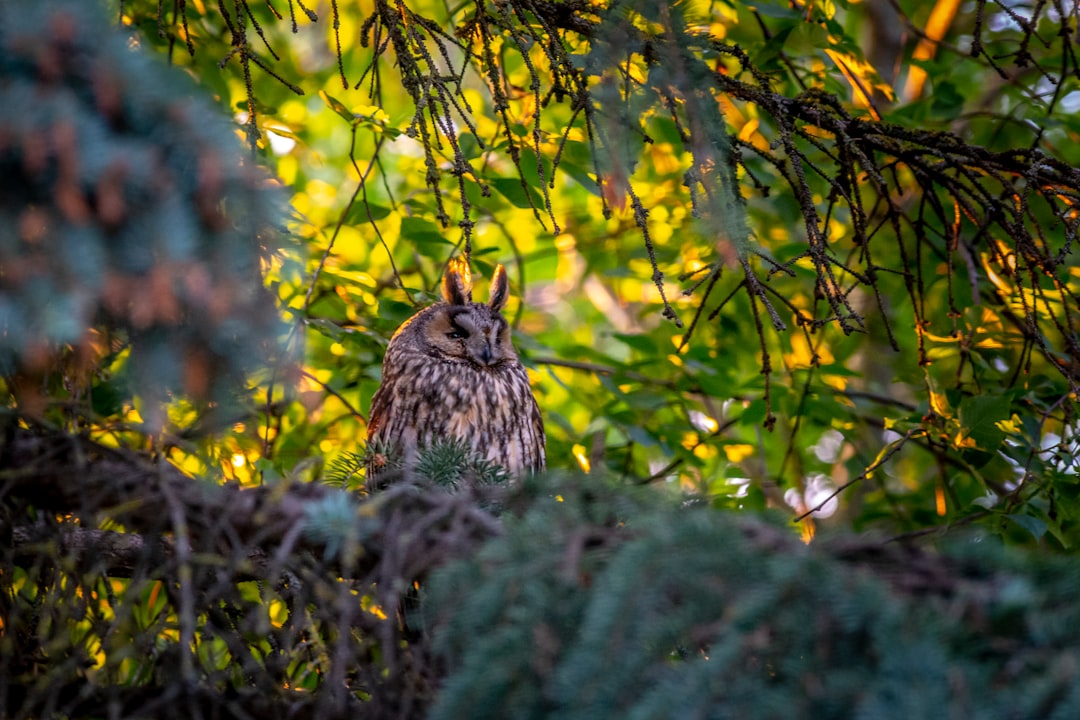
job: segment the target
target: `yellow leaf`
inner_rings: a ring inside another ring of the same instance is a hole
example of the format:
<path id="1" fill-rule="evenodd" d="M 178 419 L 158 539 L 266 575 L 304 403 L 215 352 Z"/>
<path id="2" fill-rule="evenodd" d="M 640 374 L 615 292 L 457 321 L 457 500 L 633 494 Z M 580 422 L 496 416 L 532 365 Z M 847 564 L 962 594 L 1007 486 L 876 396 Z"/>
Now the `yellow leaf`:
<path id="1" fill-rule="evenodd" d="M 929 394 L 929 402 L 931 410 L 937 415 L 944 417 L 948 417 L 951 415 L 947 399 L 944 393 L 933 391 L 931 390 Z"/>
<path id="2" fill-rule="evenodd" d="M 752 144 L 757 148 L 763 150 L 767 149 L 769 143 L 758 131 L 760 122 L 758 118 L 752 117 L 741 127 L 738 133 L 738 138 L 743 141 Z"/>
<path id="3" fill-rule="evenodd" d="M 822 375 L 822 382 L 828 386 L 833 388 L 841 392 L 845 390 L 849 380 L 846 377 L 838 375 Z M 842 401 L 848 399 L 842 396 L 839 399 Z"/>
<path id="4" fill-rule="evenodd" d="M 575 444 L 572 448 L 572 452 L 575 459 L 577 461 L 583 472 L 587 474 L 591 472 L 591 463 L 584 446 L 580 444 Z"/>
<path id="5" fill-rule="evenodd" d="M 710 445 L 700 444 L 693 449 L 693 452 L 696 457 L 703 460 L 707 460 L 716 456 L 717 452 L 716 448 Z"/>
<path id="6" fill-rule="evenodd" d="M 999 430 L 1008 434 L 1019 433 L 1022 427 L 1020 419 L 1018 415 L 1015 414 L 1007 420 L 998 421 L 995 425 Z"/>
<path id="7" fill-rule="evenodd" d="M 954 440 L 953 445 L 958 449 L 973 448 L 977 448 L 977 443 L 972 437 L 968 436 L 962 431 L 960 431 Z"/>
<path id="8" fill-rule="evenodd" d="M 1002 295 L 1011 295 L 1013 291 L 1013 286 L 1002 278 L 995 272 L 991 268 L 988 263 L 984 263 L 984 268 L 990 280 Z"/>
<path id="9" fill-rule="evenodd" d="M 913 54 L 913 60 L 929 60 L 935 56 L 939 42 L 943 39 L 957 12 L 960 4 L 959 0 L 938 0 L 935 5 L 927 22 L 923 36 L 920 40 Z M 921 94 L 927 75 L 924 69 L 916 65 L 909 65 L 908 76 L 903 92 L 905 100 L 912 100 Z"/>
<path id="10" fill-rule="evenodd" d="M 876 121 L 881 119 L 873 105 L 872 98 L 872 92 L 876 89 L 891 100 L 893 96 L 893 91 L 891 86 L 883 82 L 872 65 L 865 60 L 850 54 L 842 53 L 827 48 L 825 52 L 849 82 L 853 91 L 853 101 L 857 106 L 867 108 Z"/>
<path id="11" fill-rule="evenodd" d="M 924 331 L 924 335 L 926 338 L 935 342 L 948 343 L 958 343 L 961 339 L 959 335 L 936 335 L 928 331 Z"/>
<path id="12" fill-rule="evenodd" d="M 644 65 L 635 63 L 628 63 L 622 67 L 634 82 L 640 85 L 644 85 L 647 84 L 648 80 L 645 72 Z"/>
<path id="13" fill-rule="evenodd" d="M 729 462 L 738 463 L 750 456 L 754 453 L 754 446 L 749 444 L 729 444 L 723 446 L 723 450 Z"/>
<path id="14" fill-rule="evenodd" d="M 785 355 L 785 359 L 790 368 L 807 368 L 814 365 L 814 358 L 812 350 L 810 346 L 802 335 L 796 334 L 791 337 L 792 352 Z"/>

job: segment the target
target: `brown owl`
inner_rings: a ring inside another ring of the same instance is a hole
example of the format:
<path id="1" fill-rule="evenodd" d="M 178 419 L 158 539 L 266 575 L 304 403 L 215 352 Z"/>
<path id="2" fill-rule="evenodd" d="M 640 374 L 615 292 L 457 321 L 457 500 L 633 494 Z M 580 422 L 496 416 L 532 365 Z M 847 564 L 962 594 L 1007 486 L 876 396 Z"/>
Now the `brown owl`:
<path id="1" fill-rule="evenodd" d="M 510 327 L 501 312 L 510 296 L 505 269 L 499 264 L 493 274 L 488 304 L 473 302 L 470 269 L 462 259 L 451 259 L 442 282 L 443 301 L 419 311 L 399 327 L 391 339 L 383 363 L 382 383 L 372 399 L 367 434 L 369 448 L 389 448 L 406 471 L 415 466 L 419 450 L 439 440 L 460 440 L 478 457 L 500 466 L 513 475 L 545 469 L 545 435 L 541 416 L 525 370 L 512 345 Z M 385 457 L 375 453 L 368 461 L 368 486 L 375 487 Z"/>

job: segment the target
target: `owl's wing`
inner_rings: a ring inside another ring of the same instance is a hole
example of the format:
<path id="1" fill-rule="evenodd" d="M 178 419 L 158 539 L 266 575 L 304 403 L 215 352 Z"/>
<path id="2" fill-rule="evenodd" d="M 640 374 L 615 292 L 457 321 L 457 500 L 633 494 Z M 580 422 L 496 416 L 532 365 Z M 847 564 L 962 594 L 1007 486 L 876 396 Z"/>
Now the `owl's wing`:
<path id="1" fill-rule="evenodd" d="M 388 387 L 390 383 L 384 381 L 373 395 L 368 416 L 366 439 L 368 444 L 378 439 L 380 432 L 384 427 L 389 410 L 388 398 L 392 394 Z"/>
<path id="2" fill-rule="evenodd" d="M 380 487 L 379 475 L 384 469 L 383 464 L 377 456 L 378 448 L 385 443 L 385 437 L 386 427 L 389 421 L 390 405 L 389 399 L 392 395 L 392 391 L 388 389 L 390 384 L 384 381 L 372 398 L 371 406 L 369 411 L 366 435 L 367 450 L 366 469 L 366 485 L 369 493 Z"/>
<path id="3" fill-rule="evenodd" d="M 528 469 L 538 472 L 543 472 L 546 468 L 546 437 L 543 420 L 538 405 L 530 392 L 529 396 L 533 399 L 530 410 L 530 416 L 529 421 L 534 429 L 531 435 L 533 445 L 532 452 L 532 457 L 535 461 L 529 464 L 533 467 Z"/>

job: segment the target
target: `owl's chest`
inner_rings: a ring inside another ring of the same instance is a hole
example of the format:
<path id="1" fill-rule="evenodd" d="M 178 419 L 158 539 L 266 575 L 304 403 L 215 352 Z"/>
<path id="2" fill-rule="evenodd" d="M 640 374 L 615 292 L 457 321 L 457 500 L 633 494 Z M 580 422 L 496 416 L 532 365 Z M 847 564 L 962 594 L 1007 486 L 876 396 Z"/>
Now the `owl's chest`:
<path id="1" fill-rule="evenodd" d="M 522 403 L 534 403 L 524 368 L 517 364 L 488 368 L 477 368 L 467 363 L 415 362 L 407 370 L 392 378 L 383 377 L 383 392 L 388 392 L 389 430 L 392 435 L 408 429 L 407 435 L 415 435 L 418 439 L 445 436 L 465 437 L 477 430 L 507 422 L 513 416 L 523 411 Z"/>
<path id="2" fill-rule="evenodd" d="M 387 363 L 395 372 L 384 373 L 383 382 L 372 402 L 372 423 L 369 427 L 369 441 L 386 443 L 400 452 L 405 465 L 415 462 L 419 449 L 445 439 L 461 439 L 479 454 L 513 472 L 543 468 L 543 431 L 538 410 L 525 369 L 518 363 L 505 363 L 491 367 L 478 367 L 464 363 L 431 362 L 414 356 L 402 363 Z"/>
<path id="3" fill-rule="evenodd" d="M 416 393 L 416 419 L 422 435 L 433 433 L 466 436 L 472 429 L 498 423 L 510 414 L 519 399 L 521 382 L 528 391 L 527 377 L 515 368 L 504 368 L 495 373 L 466 366 L 437 370 L 412 388 Z"/>

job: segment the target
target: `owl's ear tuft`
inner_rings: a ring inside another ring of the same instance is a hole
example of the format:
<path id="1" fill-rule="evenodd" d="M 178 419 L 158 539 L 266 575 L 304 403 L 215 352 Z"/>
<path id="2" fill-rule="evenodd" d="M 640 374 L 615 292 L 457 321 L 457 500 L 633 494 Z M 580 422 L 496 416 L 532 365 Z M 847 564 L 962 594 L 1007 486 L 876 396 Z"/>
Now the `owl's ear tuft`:
<path id="1" fill-rule="evenodd" d="M 489 304 L 494 311 L 501 311 L 505 306 L 509 296 L 509 289 L 507 276 L 503 265 L 499 263 L 496 267 L 492 277 L 490 288 L 490 299 Z"/>
<path id="2" fill-rule="evenodd" d="M 471 272 L 467 262 L 462 258 L 456 257 L 449 260 L 442 284 L 442 295 L 446 302 L 453 305 L 464 305 L 472 301 L 472 291 Z"/>

